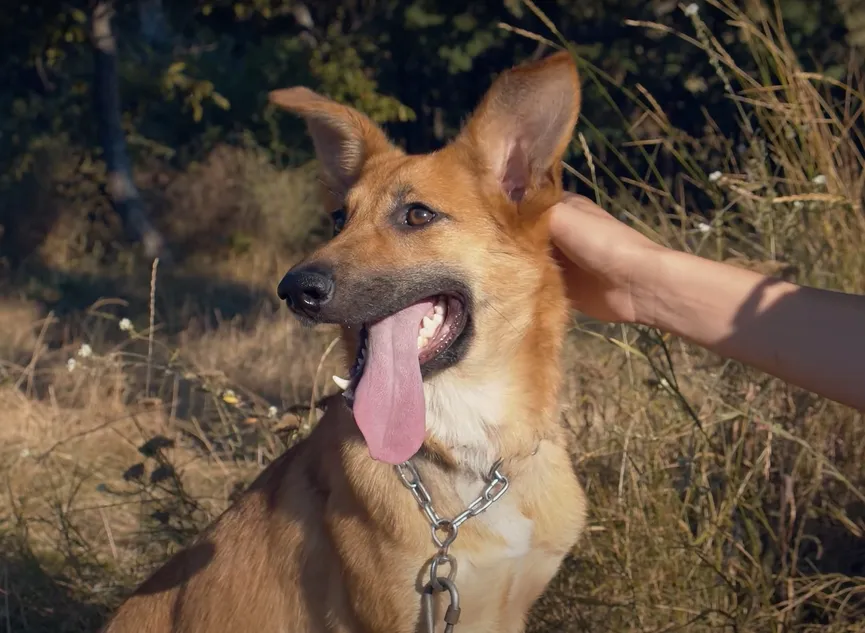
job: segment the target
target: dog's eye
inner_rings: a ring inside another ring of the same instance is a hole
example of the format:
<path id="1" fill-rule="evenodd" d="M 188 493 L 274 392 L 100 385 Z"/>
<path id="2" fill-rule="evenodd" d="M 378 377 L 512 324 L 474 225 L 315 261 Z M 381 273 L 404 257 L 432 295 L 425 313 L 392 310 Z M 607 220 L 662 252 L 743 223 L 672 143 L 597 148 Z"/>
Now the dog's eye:
<path id="1" fill-rule="evenodd" d="M 346 219 L 346 214 L 343 209 L 339 209 L 331 213 L 333 224 L 333 235 L 335 236 L 340 233 L 344 226 Z"/>
<path id="2" fill-rule="evenodd" d="M 427 208 L 419 205 L 412 205 L 406 210 L 405 222 L 410 226 L 420 226 L 430 222 L 437 216 L 434 212 Z"/>

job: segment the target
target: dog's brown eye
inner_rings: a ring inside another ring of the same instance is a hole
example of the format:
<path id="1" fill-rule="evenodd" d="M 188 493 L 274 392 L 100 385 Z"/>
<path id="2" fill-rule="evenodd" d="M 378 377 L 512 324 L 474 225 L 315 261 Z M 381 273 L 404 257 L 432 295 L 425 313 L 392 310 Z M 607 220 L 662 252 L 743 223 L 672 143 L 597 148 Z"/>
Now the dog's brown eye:
<path id="1" fill-rule="evenodd" d="M 345 222 L 346 218 L 346 214 L 343 209 L 339 209 L 331 213 L 332 218 L 333 222 L 333 235 L 336 236 L 343 229 Z"/>
<path id="2" fill-rule="evenodd" d="M 408 208 L 405 220 L 408 225 L 413 226 L 420 226 L 429 223 L 435 218 L 436 214 L 432 211 L 422 206 L 415 205 Z"/>

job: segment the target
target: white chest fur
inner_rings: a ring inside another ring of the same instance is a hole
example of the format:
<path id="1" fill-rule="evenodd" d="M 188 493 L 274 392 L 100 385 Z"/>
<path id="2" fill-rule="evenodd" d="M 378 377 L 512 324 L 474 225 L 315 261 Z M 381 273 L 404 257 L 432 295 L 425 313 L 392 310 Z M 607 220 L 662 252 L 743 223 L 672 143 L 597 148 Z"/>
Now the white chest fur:
<path id="1" fill-rule="evenodd" d="M 426 407 L 426 423 L 428 432 L 451 451 L 456 459 L 468 469 L 477 472 L 488 472 L 498 457 L 496 437 L 505 413 L 505 404 L 508 400 L 508 386 L 503 378 L 494 377 L 480 381 L 468 381 L 446 373 L 424 384 Z"/>
<path id="2" fill-rule="evenodd" d="M 500 560 L 505 559 L 520 558 L 528 554 L 531 547 L 534 525 L 533 521 L 521 513 L 514 499 L 509 498 L 507 491 L 502 497 L 477 516 L 470 519 L 473 523 L 480 523 L 497 538 L 490 539 L 492 543 L 504 541 L 502 547 L 490 546 L 482 557 Z M 478 496 L 485 486 L 481 479 L 464 477 L 457 480 L 457 492 L 466 506 Z M 474 564 L 482 564 L 487 561 L 476 560 Z"/>
<path id="3" fill-rule="evenodd" d="M 468 472 L 489 472 L 498 456 L 497 437 L 504 416 L 509 388 L 503 377 L 494 375 L 478 381 L 467 381 L 465 377 L 455 377 L 446 373 L 424 384 L 427 407 L 427 429 L 434 437 L 448 448 Z M 507 492 L 479 515 L 469 520 L 474 523 L 480 523 L 494 534 L 493 542 L 505 542 L 504 548 L 489 548 L 489 555 L 494 558 L 518 558 L 527 554 L 531 545 L 534 523 L 521 513 L 515 500 Z M 481 494 L 486 484 L 481 478 L 467 475 L 459 478 L 456 483 L 457 491 L 465 508 Z"/>

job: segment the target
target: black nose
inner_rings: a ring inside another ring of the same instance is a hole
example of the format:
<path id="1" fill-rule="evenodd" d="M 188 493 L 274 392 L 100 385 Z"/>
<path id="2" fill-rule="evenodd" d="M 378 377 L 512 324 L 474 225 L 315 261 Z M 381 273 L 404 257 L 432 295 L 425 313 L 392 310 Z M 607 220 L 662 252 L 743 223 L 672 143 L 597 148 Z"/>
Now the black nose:
<path id="1" fill-rule="evenodd" d="M 305 266 L 288 272 L 279 284 L 277 290 L 277 294 L 280 299 L 285 300 L 289 308 L 311 315 L 319 312 L 332 298 L 334 289 L 333 272 L 321 266 Z"/>

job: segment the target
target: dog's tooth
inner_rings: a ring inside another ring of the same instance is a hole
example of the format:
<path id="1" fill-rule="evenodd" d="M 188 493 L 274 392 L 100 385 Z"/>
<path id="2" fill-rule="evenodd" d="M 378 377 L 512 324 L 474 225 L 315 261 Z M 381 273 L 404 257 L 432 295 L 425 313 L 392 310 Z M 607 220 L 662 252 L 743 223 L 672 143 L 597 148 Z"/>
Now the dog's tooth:
<path id="1" fill-rule="evenodd" d="M 445 312 L 445 306 L 443 302 L 435 305 L 434 310 L 434 315 L 437 316 L 443 316 Z"/>
<path id="2" fill-rule="evenodd" d="M 432 318 L 432 323 L 436 326 L 440 325 L 443 321 L 445 316 L 441 313 L 435 313 L 433 317 Z"/>
<path id="3" fill-rule="evenodd" d="M 434 319 L 428 316 L 424 316 L 422 321 L 423 325 L 423 330 L 427 330 L 433 327 L 434 327 Z"/>
<path id="4" fill-rule="evenodd" d="M 424 336 L 422 335 L 418 337 L 417 342 L 418 349 L 422 349 L 426 344 L 428 339 Z"/>
<path id="5" fill-rule="evenodd" d="M 335 383 L 336 383 L 338 387 L 344 391 L 348 389 L 351 383 L 350 380 L 342 378 L 338 376 L 334 375 L 332 378 Z"/>

